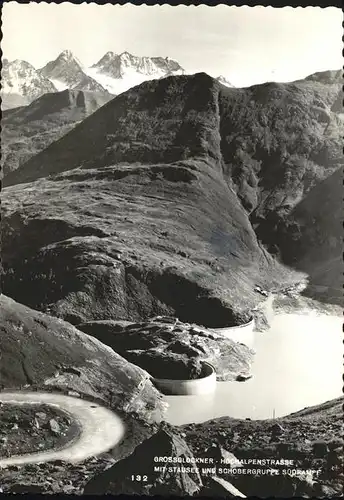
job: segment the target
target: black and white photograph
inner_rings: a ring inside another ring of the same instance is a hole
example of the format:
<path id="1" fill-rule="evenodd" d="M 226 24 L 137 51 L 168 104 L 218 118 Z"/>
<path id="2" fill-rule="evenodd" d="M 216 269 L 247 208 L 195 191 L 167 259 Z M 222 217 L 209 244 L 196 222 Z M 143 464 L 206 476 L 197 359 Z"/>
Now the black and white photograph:
<path id="1" fill-rule="evenodd" d="M 343 481 L 343 258 L 343 101 L 342 10 L 336 7 L 211 6 L 20 2 L 8 1 L 2 4 L 1 138 L 0 445 L 0 494 L 134 495 L 192 497 L 281 497 L 328 498 L 342 495 Z"/>

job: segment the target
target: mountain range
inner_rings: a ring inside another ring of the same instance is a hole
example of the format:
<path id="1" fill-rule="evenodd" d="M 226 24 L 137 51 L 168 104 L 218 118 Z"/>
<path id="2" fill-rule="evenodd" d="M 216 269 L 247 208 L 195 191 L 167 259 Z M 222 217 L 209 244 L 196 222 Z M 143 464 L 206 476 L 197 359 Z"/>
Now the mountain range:
<path id="1" fill-rule="evenodd" d="M 36 69 L 26 61 L 17 60 L 10 62 L 5 58 L 3 62 L 2 79 L 2 110 L 28 104 L 45 93 L 66 90 L 66 89 L 109 93 L 113 96 L 123 92 L 134 86 L 139 84 L 146 80 L 161 78 L 173 75 L 185 74 L 185 70 L 181 67 L 179 63 L 167 57 L 139 57 L 126 52 L 119 54 L 109 51 L 97 62 L 89 67 L 82 64 L 73 54 L 70 50 L 63 50 L 57 58 L 47 63 L 44 67 Z M 219 81 L 228 86 L 232 86 L 225 77 L 219 76 Z"/>

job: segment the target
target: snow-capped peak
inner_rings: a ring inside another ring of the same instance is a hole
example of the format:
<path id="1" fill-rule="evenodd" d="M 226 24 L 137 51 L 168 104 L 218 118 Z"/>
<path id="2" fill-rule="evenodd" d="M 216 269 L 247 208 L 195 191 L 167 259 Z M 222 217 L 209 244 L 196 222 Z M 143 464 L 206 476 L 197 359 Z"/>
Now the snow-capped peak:
<path id="1" fill-rule="evenodd" d="M 24 60 L 14 59 L 16 60 L 10 61 L 9 60 L 5 58 L 3 60 L 2 59 L 3 69 L 10 68 L 12 70 L 16 69 L 19 70 L 36 71 L 34 67 L 28 62 Z"/>
<path id="2" fill-rule="evenodd" d="M 106 61 L 110 60 L 117 55 L 112 51 L 107 51 L 102 57 L 102 58 L 98 60 L 98 62 L 93 64 L 92 67 L 96 67 L 96 66 L 105 62 Z"/>
<path id="3" fill-rule="evenodd" d="M 1 82 L 2 86 L 1 91 L 4 94 L 15 94 L 20 95 L 26 98 L 28 102 L 38 97 L 44 93 L 55 92 L 56 90 L 55 86 L 29 63 L 27 61 L 21 60 L 8 61 L 8 59 L 3 59 L 3 65 L 1 73 Z"/>
<path id="4" fill-rule="evenodd" d="M 65 50 L 60 53 L 56 59 L 47 63 L 40 71 L 45 77 L 50 79 L 59 91 L 67 89 L 90 90 L 88 91 L 104 92 L 105 90 L 100 84 L 85 73 L 82 65 L 78 59 L 73 54 L 70 50 Z"/>
<path id="5" fill-rule="evenodd" d="M 87 74 L 96 80 L 110 92 L 116 94 L 123 92 L 131 87 L 139 84 L 146 80 L 162 78 L 167 76 L 185 73 L 183 69 L 178 62 L 173 60 L 168 57 L 158 57 L 136 56 L 126 51 L 119 54 L 109 51 L 100 60 L 89 68 L 84 70 Z"/>
<path id="6" fill-rule="evenodd" d="M 234 86 L 227 78 L 222 75 L 221 75 L 217 77 L 216 76 L 216 80 L 220 83 L 228 87 L 234 87 Z"/>
<path id="7" fill-rule="evenodd" d="M 41 70 L 42 74 L 60 71 L 60 68 L 64 69 L 67 67 L 72 67 L 75 69 L 81 70 L 82 65 L 73 54 L 70 50 L 65 50 L 59 54 L 55 59 L 47 63 Z"/>
<path id="8" fill-rule="evenodd" d="M 65 58 L 70 59 L 74 57 L 73 53 L 68 49 L 65 50 L 60 53 L 60 57 L 64 57 Z"/>
<path id="9" fill-rule="evenodd" d="M 75 55 L 70 50 L 66 49 L 59 54 L 55 61 L 65 62 L 71 64 L 77 64 L 81 69 L 83 66 L 83 65 Z"/>

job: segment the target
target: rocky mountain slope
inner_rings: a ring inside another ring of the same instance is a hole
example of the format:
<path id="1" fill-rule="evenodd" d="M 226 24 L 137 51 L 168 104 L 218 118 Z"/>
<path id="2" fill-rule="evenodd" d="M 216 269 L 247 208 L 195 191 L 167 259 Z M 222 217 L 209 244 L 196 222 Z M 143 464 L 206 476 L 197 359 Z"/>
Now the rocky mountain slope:
<path id="1" fill-rule="evenodd" d="M 146 82 L 120 95 L 87 118 L 70 132 L 24 164 L 21 169 L 8 175 L 3 196 L 3 238 L 4 290 L 12 297 L 35 308 L 48 310 L 77 324 L 85 321 L 111 319 L 143 319 L 158 314 L 177 315 L 181 320 L 215 327 L 233 323 L 247 316 L 262 298 L 254 291 L 257 284 L 264 290 L 286 287 L 303 279 L 304 275 L 283 267 L 258 243 L 261 238 L 271 251 L 283 255 L 284 250 L 265 239 L 266 228 L 277 234 L 274 222 L 276 216 L 280 226 L 287 226 L 287 217 L 311 189 L 338 169 L 342 163 L 341 144 L 341 112 L 336 106 L 341 89 L 339 73 L 288 84 L 264 84 L 245 89 L 226 88 L 207 75 L 177 76 Z"/>
<path id="2" fill-rule="evenodd" d="M 111 95 L 106 92 L 100 93 L 76 90 L 64 90 L 66 91 L 48 93 L 40 97 L 27 106 L 7 110 L 3 112 L 1 136 L 2 153 L 1 158 L 3 176 L 16 169 L 30 158 L 64 135 L 85 118 L 111 99 Z"/>
<path id="3" fill-rule="evenodd" d="M 291 289 L 309 273 L 312 286 L 324 283 L 332 289 L 339 262 L 339 199 L 341 195 L 341 123 L 342 117 L 340 72 L 325 72 L 291 84 L 267 84 L 244 89 L 227 88 L 205 74 L 174 76 L 144 83 L 110 101 L 6 177 L 2 197 L 2 288 L 11 298 L 0 295 L 0 387 L 76 392 L 91 400 L 96 399 L 119 412 L 127 424 L 126 439 L 112 452 L 77 465 L 60 463 L 9 468 L 1 472 L 1 492 L 98 493 L 171 494 L 227 495 L 237 489 L 247 495 L 327 497 L 338 495 L 342 488 L 342 440 L 338 439 L 342 423 L 342 398 L 283 418 L 265 421 L 236 420 L 226 417 L 201 424 L 191 424 L 179 428 L 150 422 L 153 417 L 161 418 L 164 406 L 143 368 L 160 368 L 161 359 L 197 371 L 200 359 L 209 359 L 224 377 L 248 371 L 251 354 L 244 346 L 219 343 L 210 334 L 184 322 L 213 327 L 235 324 L 250 317 L 266 290 Z M 223 459 L 292 459 L 296 468 L 321 470 L 319 475 L 258 475 L 250 464 L 248 474 L 220 473 L 151 471 L 155 455 L 187 459 L 213 457 L 218 467 Z M 41 106 L 6 113 L 14 128 L 46 118 Z M 62 93 L 62 115 L 80 117 L 88 105 L 77 106 L 79 93 Z M 170 329 L 160 320 L 146 321 L 157 314 L 181 318 Z M 147 482 L 133 482 L 130 476 L 139 472 L 147 477 Z"/>
<path id="4" fill-rule="evenodd" d="M 48 155 L 54 156 L 53 164 L 43 170 L 45 175 L 76 167 L 92 154 L 87 166 L 106 157 L 105 165 L 111 161 L 138 161 L 151 163 L 155 161 L 175 161 L 208 155 L 217 161 L 243 204 L 256 223 L 261 216 L 271 211 L 287 212 L 302 199 L 303 194 L 342 165 L 340 132 L 342 123 L 342 108 L 339 104 L 341 93 L 341 71 L 325 73 L 302 81 L 287 84 L 269 83 L 242 89 L 226 88 L 204 74 L 174 77 L 145 83 L 119 97 L 94 117 L 93 122 L 88 120 L 71 135 L 65 138 L 65 145 L 71 147 L 73 153 L 67 163 L 60 168 L 62 144 L 55 145 L 26 166 L 26 173 L 13 178 L 12 183 L 24 182 L 38 178 L 40 166 Z M 87 138 L 98 120 L 101 127 L 94 138 L 95 147 L 91 144 L 88 150 L 77 151 L 76 139 Z M 129 136 L 134 126 L 133 114 L 137 114 L 137 126 L 133 136 Z M 132 152 L 128 151 L 125 141 L 129 141 Z M 98 152 L 106 147 L 106 152 Z M 178 92 L 186 93 L 179 97 Z"/>
<path id="5" fill-rule="evenodd" d="M 39 72 L 28 62 L 20 60 L 9 61 L 5 57 L 2 61 L 1 78 L 1 98 L 2 102 L 1 107 L 3 110 L 9 108 L 28 104 L 41 95 L 50 92 L 56 92 L 57 89 L 51 81 Z"/>
<path id="6" fill-rule="evenodd" d="M 215 327 L 233 323 L 239 317 L 247 317 L 248 312 L 262 297 L 253 290 L 256 281 L 266 289 L 270 284 L 278 285 L 280 277 L 284 275 L 285 281 L 297 279 L 277 264 L 260 248 L 246 215 L 231 192 L 216 172 L 208 172 L 209 166 L 201 161 L 198 165 L 189 162 L 176 165 L 134 165 L 70 171 L 50 179 L 40 179 L 36 182 L 12 186 L 3 190 L 3 285 L 6 293 L 31 307 L 49 311 L 75 324 L 91 320 L 114 319 L 143 319 L 158 314 L 176 315 L 182 320 Z"/>
<path id="7" fill-rule="evenodd" d="M 148 420 L 154 415 L 159 416 L 163 407 L 160 395 L 148 379 L 148 373 L 131 364 L 102 343 L 80 331 L 68 323 L 30 309 L 0 294 L 0 326 L 1 330 L 0 345 L 1 350 L 0 379 L 1 389 L 21 388 L 64 391 L 75 391 L 91 399 L 102 401 L 108 406 L 116 408 L 116 411 L 135 412 L 142 418 Z"/>
<path id="8" fill-rule="evenodd" d="M 193 456 L 213 456 L 218 474 L 221 467 L 223 472 L 218 476 L 229 481 L 247 496 L 264 497 L 269 496 L 287 498 L 295 497 L 318 498 L 327 498 L 341 495 L 343 478 L 343 441 L 341 434 L 343 397 L 273 420 L 240 420 L 224 417 L 199 424 L 188 424 L 179 428 L 183 434 Z M 292 460 L 292 464 L 288 466 L 282 463 L 276 464 L 243 462 L 241 466 L 222 465 L 221 459 L 234 459 L 245 460 L 253 459 L 260 460 Z M 213 484 L 209 481 L 211 474 L 202 479 L 209 490 L 205 494 L 210 496 L 214 495 Z M 278 473 L 271 475 L 257 473 L 257 469 L 275 469 Z M 295 470 L 304 471 L 319 470 L 319 474 L 310 472 L 285 474 L 282 470 Z M 241 468 L 249 471 L 244 474 L 229 472 L 230 468 L 235 469 Z"/>

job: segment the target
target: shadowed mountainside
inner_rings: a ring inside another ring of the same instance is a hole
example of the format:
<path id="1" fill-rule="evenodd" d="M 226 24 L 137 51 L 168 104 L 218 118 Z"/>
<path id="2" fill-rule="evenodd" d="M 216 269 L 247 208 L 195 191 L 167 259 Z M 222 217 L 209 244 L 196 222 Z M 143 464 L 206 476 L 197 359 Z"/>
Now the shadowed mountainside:
<path id="1" fill-rule="evenodd" d="M 91 118 L 85 121 L 75 130 L 27 163 L 22 171 L 8 180 L 8 184 L 31 181 L 41 177 L 79 167 L 103 166 L 121 162 L 153 163 L 163 161 L 168 163 L 198 157 L 209 158 L 220 164 L 227 176 L 232 179 L 241 200 L 248 209 L 257 211 L 262 205 L 279 206 L 282 200 L 276 200 L 278 189 L 285 192 L 303 184 L 307 191 L 317 179 L 322 178 L 342 164 L 340 127 L 342 114 L 341 97 L 341 71 L 316 74 L 311 78 L 288 84 L 268 83 L 242 89 L 231 89 L 223 86 L 204 73 L 188 76 L 175 76 L 159 80 L 149 81 L 122 94 Z M 248 195 L 251 186 L 256 195 L 261 194 L 262 200 L 258 203 Z M 264 201 L 264 190 L 268 193 L 274 187 L 273 197 Z M 85 143 L 85 148 L 78 147 L 82 139 Z M 295 197 L 301 199 L 303 193 L 295 193 Z M 45 161 L 48 157 L 49 166 Z"/>
<path id="2" fill-rule="evenodd" d="M 183 321 L 189 321 L 208 326 L 218 326 L 234 323 L 236 314 L 243 314 L 261 298 L 253 291 L 255 280 L 265 289 L 273 283 L 276 287 L 281 277 L 300 280 L 275 263 L 271 257 L 260 248 L 246 215 L 233 193 L 215 172 L 204 162 L 190 163 L 176 165 L 128 166 L 72 171 L 53 178 L 6 188 L 3 197 L 3 260 L 4 270 L 3 285 L 6 293 L 31 307 L 50 311 L 76 324 L 83 321 L 103 319 L 143 319 L 156 314 L 176 315 Z"/>
<path id="3" fill-rule="evenodd" d="M 306 271 L 310 278 L 310 285 L 306 291 L 309 296 L 321 297 L 332 302 L 341 304 L 343 295 L 342 284 L 343 269 L 342 252 L 343 172 L 339 169 L 312 189 L 307 195 L 290 213 L 285 221 L 277 220 L 277 243 L 283 252 L 283 260 L 294 268 Z"/>
<path id="4" fill-rule="evenodd" d="M 111 94 L 90 92 L 75 90 L 66 90 L 61 92 L 45 94 L 34 101 L 30 105 L 12 109 L 3 112 L 1 137 L 2 145 L 2 157 L 3 177 L 15 170 L 32 157 L 71 130 L 76 125 L 112 98 Z"/>
<path id="5" fill-rule="evenodd" d="M 115 98 L 82 122 L 70 132 L 24 164 L 21 169 L 8 175 L 5 184 L 21 183 L 5 188 L 3 195 L 3 234 L 4 288 L 6 293 L 33 307 L 49 311 L 74 323 L 102 319 L 143 319 L 156 314 L 176 315 L 182 320 L 210 326 L 224 326 L 245 318 L 260 299 L 254 288 L 276 289 L 302 280 L 303 274 L 289 270 L 276 262 L 259 243 L 256 234 L 264 241 L 265 223 L 277 214 L 279 223 L 285 224 L 288 215 L 315 185 L 339 168 L 342 161 L 341 146 L 341 109 L 336 107 L 341 90 L 340 71 L 288 84 L 269 83 L 245 89 L 226 88 L 207 75 L 179 76 L 144 83 Z M 283 254 L 284 249 L 266 243 L 271 251 Z M 277 228 L 272 223 L 271 232 L 277 236 Z"/>

